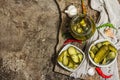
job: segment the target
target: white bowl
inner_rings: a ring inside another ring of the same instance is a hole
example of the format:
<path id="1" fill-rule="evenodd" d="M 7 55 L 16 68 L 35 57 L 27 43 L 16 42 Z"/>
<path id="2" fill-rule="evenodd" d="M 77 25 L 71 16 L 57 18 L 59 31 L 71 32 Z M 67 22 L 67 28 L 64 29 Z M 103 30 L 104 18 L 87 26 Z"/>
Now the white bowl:
<path id="1" fill-rule="evenodd" d="M 82 53 L 83 54 L 83 58 L 79 66 L 81 66 L 83 62 L 85 59 L 85 55 L 83 51 L 77 47 L 71 44 L 68 44 L 64 46 L 60 52 L 58 56 L 65 50 L 66 50 L 71 46 L 72 46 Z M 63 65 L 61 62 L 57 61 L 60 66 L 61 66 L 65 69 L 71 72 L 72 72 L 78 68 L 78 67 L 75 69 L 71 69 Z"/>
<path id="2" fill-rule="evenodd" d="M 97 40 L 90 45 L 88 52 L 88 56 L 90 60 L 95 66 L 102 67 L 107 67 L 111 65 L 115 62 L 117 55 L 116 56 L 114 60 L 113 60 L 109 63 L 104 65 L 95 63 L 91 57 L 89 53 L 90 50 L 92 46 L 98 43 L 106 41 L 109 41 L 112 45 L 113 46 L 117 49 L 116 47 L 110 40 L 106 39 L 100 39 L 98 40 Z M 118 53 L 117 52 L 117 54 L 118 54 Z"/>

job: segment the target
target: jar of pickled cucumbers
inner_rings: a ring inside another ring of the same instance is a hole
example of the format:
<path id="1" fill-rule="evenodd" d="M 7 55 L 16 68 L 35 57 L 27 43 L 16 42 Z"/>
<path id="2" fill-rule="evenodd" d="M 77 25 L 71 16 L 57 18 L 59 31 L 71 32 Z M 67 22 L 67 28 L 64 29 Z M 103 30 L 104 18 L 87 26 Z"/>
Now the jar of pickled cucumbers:
<path id="1" fill-rule="evenodd" d="M 85 15 L 78 15 L 72 18 L 74 19 L 71 20 L 70 27 L 70 32 L 72 36 L 76 39 L 84 41 L 89 39 L 90 37 L 91 39 L 91 35 L 92 37 L 95 32 L 96 28 L 94 21 L 89 17 Z"/>

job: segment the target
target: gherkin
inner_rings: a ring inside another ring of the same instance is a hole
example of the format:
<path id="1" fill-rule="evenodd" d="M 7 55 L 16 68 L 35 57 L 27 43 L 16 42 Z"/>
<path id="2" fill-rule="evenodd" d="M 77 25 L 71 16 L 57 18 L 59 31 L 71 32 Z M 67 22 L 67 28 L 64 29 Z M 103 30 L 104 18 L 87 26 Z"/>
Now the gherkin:
<path id="1" fill-rule="evenodd" d="M 117 52 L 116 48 L 111 45 L 109 45 L 109 48 L 111 51 L 116 53 Z"/>
<path id="2" fill-rule="evenodd" d="M 106 56 L 104 55 L 107 55 L 109 50 L 108 47 L 109 46 L 103 45 L 100 49 L 96 54 L 94 59 L 95 63 L 100 63 Z"/>

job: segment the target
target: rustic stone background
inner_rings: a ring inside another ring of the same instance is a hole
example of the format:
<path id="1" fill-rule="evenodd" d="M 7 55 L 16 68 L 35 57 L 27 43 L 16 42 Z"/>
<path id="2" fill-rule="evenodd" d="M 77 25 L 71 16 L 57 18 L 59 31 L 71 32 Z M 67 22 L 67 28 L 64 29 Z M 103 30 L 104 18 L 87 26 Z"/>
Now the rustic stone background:
<path id="1" fill-rule="evenodd" d="M 56 4 L 54 0 L 0 0 L 0 80 L 80 80 L 78 79 L 74 79 L 64 75 L 56 73 L 53 72 L 53 66 L 54 58 L 53 58 L 55 51 L 55 47 L 57 43 L 57 36 L 59 21 L 59 12 Z"/>

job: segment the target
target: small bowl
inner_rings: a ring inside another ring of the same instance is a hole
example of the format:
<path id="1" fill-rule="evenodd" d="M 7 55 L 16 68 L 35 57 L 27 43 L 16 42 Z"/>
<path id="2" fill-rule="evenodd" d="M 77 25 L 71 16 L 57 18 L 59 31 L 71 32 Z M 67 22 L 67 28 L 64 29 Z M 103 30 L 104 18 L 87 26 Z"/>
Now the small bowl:
<path id="1" fill-rule="evenodd" d="M 107 67 L 113 64 L 115 61 L 118 53 L 116 53 L 116 56 L 110 63 L 106 64 L 99 64 L 95 63 L 93 59 L 91 57 L 89 53 L 90 50 L 92 46 L 97 44 L 98 43 L 102 42 L 109 41 L 112 46 L 116 48 L 117 51 L 117 48 L 116 47 L 110 40 L 106 39 L 99 39 L 101 40 L 97 40 L 90 45 L 88 52 L 88 56 L 90 60 L 92 63 L 93 64 L 96 66 L 101 67 Z"/>
<path id="2" fill-rule="evenodd" d="M 77 50 L 82 53 L 83 57 L 83 58 L 80 64 L 79 65 L 80 67 L 85 59 L 85 55 L 83 51 L 77 47 L 71 44 L 68 44 L 64 46 L 60 52 L 58 56 L 65 50 L 66 50 L 71 46 L 75 48 Z M 65 66 L 60 62 L 57 60 L 58 64 L 65 69 L 71 72 L 72 72 L 78 68 L 78 67 L 74 69 L 71 69 Z"/>

